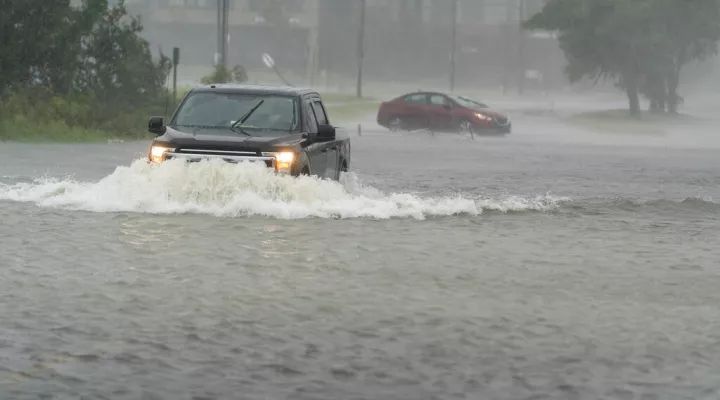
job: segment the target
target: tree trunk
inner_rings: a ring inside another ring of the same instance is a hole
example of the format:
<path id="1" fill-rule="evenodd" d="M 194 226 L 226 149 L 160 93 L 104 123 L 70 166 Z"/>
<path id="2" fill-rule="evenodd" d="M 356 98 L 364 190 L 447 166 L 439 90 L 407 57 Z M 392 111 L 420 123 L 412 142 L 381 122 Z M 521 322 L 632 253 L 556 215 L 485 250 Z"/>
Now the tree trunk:
<path id="1" fill-rule="evenodd" d="M 640 91 L 647 97 L 650 102 L 649 111 L 654 114 L 660 114 L 665 112 L 667 101 L 667 94 L 665 82 L 665 74 L 651 73 L 643 79 L 643 90 Z"/>
<path id="2" fill-rule="evenodd" d="M 668 76 L 667 81 L 668 103 L 668 112 L 672 114 L 677 114 L 677 110 L 680 99 L 677 93 L 677 89 L 679 85 L 679 72 L 675 68 Z"/>
<path id="3" fill-rule="evenodd" d="M 655 89 L 657 94 L 658 109 L 657 112 L 660 113 L 665 113 L 668 101 L 667 92 L 665 81 L 662 77 L 662 75 L 659 75 L 655 83 L 657 85 Z"/>
<path id="4" fill-rule="evenodd" d="M 638 78 L 636 74 L 626 74 L 625 78 L 626 90 L 629 102 L 629 111 L 631 117 L 639 117 L 640 113 L 639 91 L 638 88 Z"/>
<path id="5" fill-rule="evenodd" d="M 656 98 L 654 97 L 653 96 L 650 100 L 650 102 L 649 109 L 650 113 L 656 114 L 660 113 L 660 105 Z"/>

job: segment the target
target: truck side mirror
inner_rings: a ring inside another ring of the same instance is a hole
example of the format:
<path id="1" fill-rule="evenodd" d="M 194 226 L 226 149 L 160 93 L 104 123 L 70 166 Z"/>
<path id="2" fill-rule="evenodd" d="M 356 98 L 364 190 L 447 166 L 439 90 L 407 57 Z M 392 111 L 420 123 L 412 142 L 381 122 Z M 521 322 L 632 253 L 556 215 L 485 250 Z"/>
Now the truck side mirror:
<path id="1" fill-rule="evenodd" d="M 148 131 L 153 134 L 160 135 L 164 134 L 166 130 L 163 117 L 159 116 L 154 116 L 149 119 L 148 126 Z"/>
<path id="2" fill-rule="evenodd" d="M 318 126 L 318 132 L 316 138 L 319 141 L 330 141 L 335 140 L 336 136 L 336 132 L 335 128 L 331 125 L 327 124 L 323 124 Z"/>

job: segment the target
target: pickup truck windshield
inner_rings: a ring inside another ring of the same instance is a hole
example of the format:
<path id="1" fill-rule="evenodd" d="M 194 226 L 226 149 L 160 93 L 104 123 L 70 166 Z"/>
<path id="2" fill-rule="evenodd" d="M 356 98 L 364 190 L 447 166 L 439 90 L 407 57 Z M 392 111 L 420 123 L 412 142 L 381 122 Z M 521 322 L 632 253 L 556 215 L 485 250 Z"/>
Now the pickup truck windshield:
<path id="1" fill-rule="evenodd" d="M 299 124 L 298 111 L 299 107 L 295 98 L 291 96 L 238 93 L 199 92 L 190 94 L 186 100 L 181 106 L 172 124 L 181 127 L 196 127 L 237 129 L 254 135 L 264 131 L 295 131 Z M 239 120 L 246 115 L 246 120 L 240 124 Z M 254 107 L 257 107 L 252 113 L 248 114 Z"/>

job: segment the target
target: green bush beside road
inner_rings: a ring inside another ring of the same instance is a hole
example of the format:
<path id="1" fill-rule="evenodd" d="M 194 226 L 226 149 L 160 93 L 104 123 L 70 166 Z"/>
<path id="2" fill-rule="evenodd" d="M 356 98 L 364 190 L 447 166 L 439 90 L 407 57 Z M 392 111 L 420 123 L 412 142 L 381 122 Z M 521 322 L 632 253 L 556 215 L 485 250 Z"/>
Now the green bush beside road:
<path id="1" fill-rule="evenodd" d="M 69 142 L 123 140 L 145 140 L 154 137 L 147 130 L 148 117 L 155 115 L 171 115 L 176 104 L 169 97 L 152 102 L 146 101 L 131 103 L 110 103 L 106 101 L 100 101 L 91 96 L 81 95 L 53 95 L 43 91 L 26 91 L 9 96 L 0 102 L 0 141 L 31 142 Z M 375 113 L 379 103 L 371 99 L 360 100 L 348 95 L 322 94 L 327 106 L 329 115 L 334 124 L 341 124 L 347 120 Z M 178 93 L 178 100 L 182 99 L 188 88 Z"/>
<path id="2" fill-rule="evenodd" d="M 0 42 L 0 111 L 0 140 L 27 141 L 69 141 L 143 137 L 142 128 L 146 123 L 148 114 L 163 114 L 167 92 L 165 86 L 171 67 L 171 61 L 161 53 L 158 61 L 153 59 L 148 43 L 138 35 L 143 30 L 138 18 L 127 15 L 123 0 L 110 7 L 107 0 L 92 0 L 75 7 L 66 1 L 14 1 L 3 9 L 3 16 L 0 20 L 0 31 L 7 33 Z"/>
<path id="3" fill-rule="evenodd" d="M 150 115 L 164 115 L 164 105 L 147 102 L 124 103 L 99 100 L 92 96 L 76 94 L 70 95 L 54 95 L 44 91 L 26 91 L 12 95 L 0 102 L 0 141 L 38 142 L 43 141 L 73 142 L 78 141 L 103 141 L 111 139 L 133 140 L 148 137 L 147 128 L 147 120 Z"/>

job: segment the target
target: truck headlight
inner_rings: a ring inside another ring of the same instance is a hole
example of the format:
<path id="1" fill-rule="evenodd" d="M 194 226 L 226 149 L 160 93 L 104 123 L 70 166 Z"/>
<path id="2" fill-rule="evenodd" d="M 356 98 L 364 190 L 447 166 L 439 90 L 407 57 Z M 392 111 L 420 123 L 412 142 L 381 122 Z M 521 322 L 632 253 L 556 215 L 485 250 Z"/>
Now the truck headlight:
<path id="1" fill-rule="evenodd" d="M 162 146 L 153 146 L 151 147 L 150 156 L 150 161 L 153 163 L 160 163 L 164 161 L 165 153 L 175 151 L 173 150 L 175 149 Z"/>
<path id="2" fill-rule="evenodd" d="M 280 152 L 275 154 L 276 160 L 276 171 L 281 172 L 290 172 L 291 166 L 295 158 L 295 154 L 291 152 Z"/>
<path id="3" fill-rule="evenodd" d="M 277 172 L 290 172 L 291 166 L 295 159 L 295 153 L 291 151 L 284 151 L 282 152 L 271 152 L 263 153 L 264 156 L 271 156 L 275 157 L 275 164 Z"/>
<path id="4" fill-rule="evenodd" d="M 290 163 L 294 160 L 294 156 L 295 156 L 293 152 L 280 152 L 275 154 L 276 160 L 280 163 Z"/>

